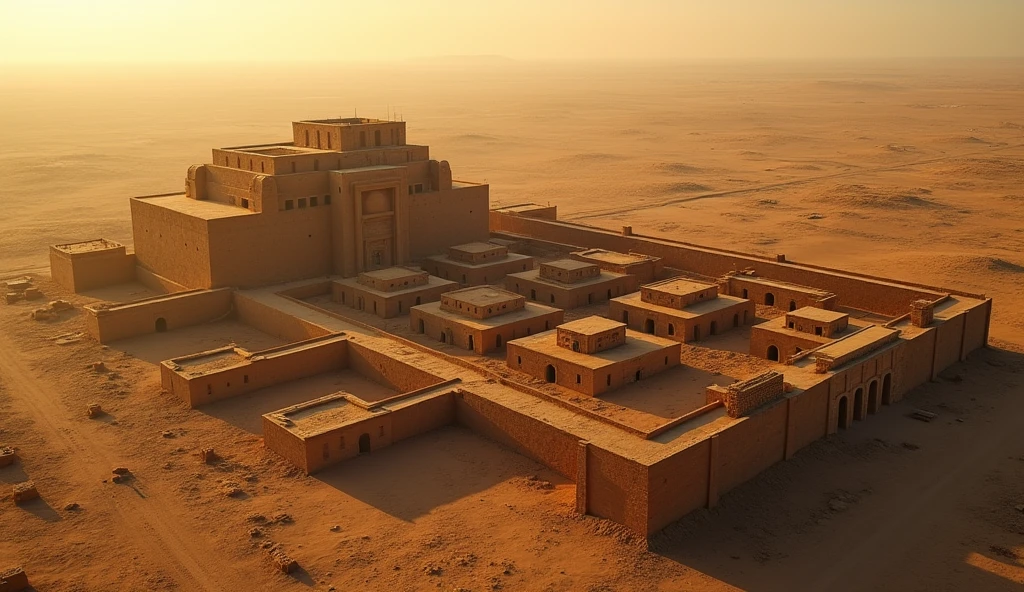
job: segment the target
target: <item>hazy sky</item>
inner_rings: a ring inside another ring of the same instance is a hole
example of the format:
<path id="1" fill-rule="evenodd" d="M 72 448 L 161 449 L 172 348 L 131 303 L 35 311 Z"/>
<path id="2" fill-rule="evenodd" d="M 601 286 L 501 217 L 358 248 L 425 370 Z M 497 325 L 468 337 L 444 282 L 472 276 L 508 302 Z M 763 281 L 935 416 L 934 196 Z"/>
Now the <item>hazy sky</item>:
<path id="1" fill-rule="evenodd" d="M 385 60 L 436 56 L 496 54 L 519 59 L 556 58 L 566 59 L 847 58 L 967 56 L 1024 56 L 1024 0 L 359 0 L 0 0 L 0 62 L 199 61 Z"/>

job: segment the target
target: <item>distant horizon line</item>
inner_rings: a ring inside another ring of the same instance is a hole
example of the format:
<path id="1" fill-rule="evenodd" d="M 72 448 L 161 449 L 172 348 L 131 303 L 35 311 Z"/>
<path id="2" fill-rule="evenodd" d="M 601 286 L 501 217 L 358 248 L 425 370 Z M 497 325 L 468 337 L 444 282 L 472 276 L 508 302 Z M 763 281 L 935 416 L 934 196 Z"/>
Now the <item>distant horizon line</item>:
<path id="1" fill-rule="evenodd" d="M 678 63 L 796 63 L 941 61 L 945 60 L 962 61 L 1024 61 L 1024 55 L 956 55 L 908 56 L 754 57 L 599 57 L 579 58 L 575 57 L 529 58 L 512 57 L 498 54 L 449 54 L 433 56 L 353 59 L 267 59 L 153 60 L 0 60 L 0 66 L 58 66 L 107 65 L 130 66 L 182 65 L 194 66 L 199 65 L 266 64 L 297 64 L 307 65 L 326 64 L 371 65 L 414 63 L 438 60 L 444 65 L 460 62 L 502 62 L 508 64 L 537 64 L 609 63 L 624 64 L 636 63 L 655 64 Z"/>

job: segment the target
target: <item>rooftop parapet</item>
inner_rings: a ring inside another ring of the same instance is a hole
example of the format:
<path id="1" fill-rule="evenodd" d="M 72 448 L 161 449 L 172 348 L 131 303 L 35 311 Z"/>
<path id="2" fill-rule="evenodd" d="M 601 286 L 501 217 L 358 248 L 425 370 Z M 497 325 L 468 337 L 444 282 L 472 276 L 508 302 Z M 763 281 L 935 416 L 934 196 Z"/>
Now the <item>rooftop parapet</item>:
<path id="1" fill-rule="evenodd" d="M 646 285 L 641 287 L 641 298 L 643 302 L 680 310 L 697 303 L 715 299 L 718 295 L 718 286 L 679 278 L 674 278 Z"/>
<path id="2" fill-rule="evenodd" d="M 747 414 L 755 409 L 782 397 L 786 387 L 781 373 L 774 371 L 769 371 L 750 379 L 727 386 L 722 396 L 729 417 L 737 418 Z"/>
<path id="3" fill-rule="evenodd" d="M 814 354 L 815 362 L 815 372 L 820 374 L 828 372 L 862 356 L 868 353 L 897 341 L 901 332 L 896 329 L 892 329 L 881 326 L 873 325 L 849 336 L 818 349 Z"/>
<path id="4" fill-rule="evenodd" d="M 418 286 L 426 286 L 429 280 L 429 274 L 423 271 L 400 267 L 393 267 L 384 269 L 360 273 L 356 282 L 381 292 L 390 292 L 407 289 Z"/>
<path id="5" fill-rule="evenodd" d="M 441 310 L 478 319 L 484 319 L 524 309 L 526 300 L 524 296 L 511 292 L 487 286 L 478 286 L 449 292 L 441 296 L 440 306 Z"/>
<path id="6" fill-rule="evenodd" d="M 474 242 L 450 247 L 448 251 L 448 257 L 450 260 L 459 261 L 472 264 L 477 264 L 504 259 L 508 257 L 508 249 L 506 246 L 482 242 Z"/>
<path id="7" fill-rule="evenodd" d="M 599 265 L 571 259 L 563 259 L 539 264 L 539 277 L 546 280 L 567 284 L 575 283 L 600 276 L 601 272 Z"/>
<path id="8" fill-rule="evenodd" d="M 830 338 L 846 330 L 849 322 L 849 314 L 808 306 L 786 314 L 786 327 L 796 331 Z"/>

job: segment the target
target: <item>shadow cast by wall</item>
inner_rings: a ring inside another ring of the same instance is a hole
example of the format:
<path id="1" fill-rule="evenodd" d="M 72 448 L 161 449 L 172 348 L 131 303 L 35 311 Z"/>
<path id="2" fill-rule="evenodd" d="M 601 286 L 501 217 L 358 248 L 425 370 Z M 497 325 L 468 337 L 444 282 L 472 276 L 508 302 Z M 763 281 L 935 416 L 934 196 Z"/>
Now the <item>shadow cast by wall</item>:
<path id="1" fill-rule="evenodd" d="M 448 426 L 355 458 L 316 473 L 313 477 L 388 514 L 406 521 L 412 521 L 439 507 L 480 492 L 517 476 L 540 475 L 549 481 L 561 483 L 564 479 L 540 465 L 461 426 Z"/>

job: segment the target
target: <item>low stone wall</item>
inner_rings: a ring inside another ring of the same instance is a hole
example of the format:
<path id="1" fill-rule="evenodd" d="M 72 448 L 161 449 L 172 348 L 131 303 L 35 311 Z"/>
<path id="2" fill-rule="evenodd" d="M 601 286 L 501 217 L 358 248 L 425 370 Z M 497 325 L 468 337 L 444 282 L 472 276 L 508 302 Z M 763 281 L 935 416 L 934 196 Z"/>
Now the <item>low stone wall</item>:
<path id="1" fill-rule="evenodd" d="M 727 386 L 723 399 L 728 415 L 734 419 L 745 415 L 750 411 L 782 397 L 784 392 L 783 374 L 774 371 L 770 371 L 753 378 Z"/>

